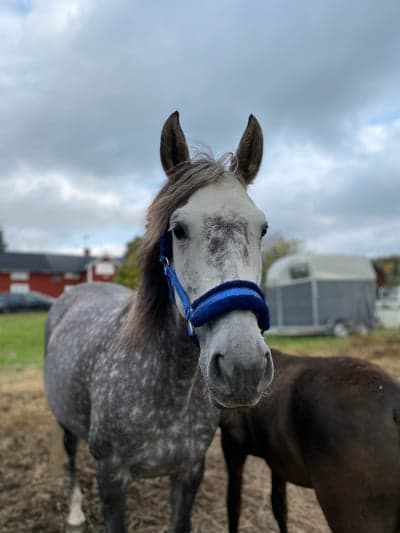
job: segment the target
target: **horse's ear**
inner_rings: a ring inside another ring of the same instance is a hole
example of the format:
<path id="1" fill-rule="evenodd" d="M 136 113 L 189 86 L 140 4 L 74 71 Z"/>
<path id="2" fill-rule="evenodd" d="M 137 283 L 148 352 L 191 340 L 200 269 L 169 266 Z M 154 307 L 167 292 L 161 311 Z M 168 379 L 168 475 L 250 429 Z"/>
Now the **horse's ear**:
<path id="1" fill-rule="evenodd" d="M 189 151 L 184 134 L 179 122 L 179 115 L 178 111 L 176 111 L 171 114 L 164 124 L 161 135 L 160 154 L 162 166 L 167 175 L 179 164 L 190 160 Z"/>
<path id="2" fill-rule="evenodd" d="M 256 118 L 252 115 L 250 115 L 246 129 L 243 134 L 236 153 L 236 170 L 244 179 L 247 184 L 251 183 L 255 177 L 259 169 L 261 163 L 263 152 L 263 137 L 261 128 Z"/>

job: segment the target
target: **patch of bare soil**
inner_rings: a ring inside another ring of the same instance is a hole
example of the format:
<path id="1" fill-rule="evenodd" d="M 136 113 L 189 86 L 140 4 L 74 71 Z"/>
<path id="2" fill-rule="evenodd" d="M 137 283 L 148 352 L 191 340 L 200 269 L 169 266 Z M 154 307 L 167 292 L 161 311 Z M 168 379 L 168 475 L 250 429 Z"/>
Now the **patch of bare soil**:
<path id="1" fill-rule="evenodd" d="M 61 435 L 45 405 L 41 376 L 38 370 L 16 374 L 9 374 L 0 381 L 0 533 L 62 532 L 67 511 L 68 489 L 68 477 L 59 464 L 66 461 L 60 446 Z M 193 515 L 193 531 L 199 533 L 217 533 L 227 531 L 225 503 L 226 477 L 218 433 L 208 453 L 205 477 L 196 500 Z M 128 530 L 144 533 L 158 533 L 167 531 L 168 515 L 168 479 L 160 479 L 134 481 L 130 485 L 127 516 Z M 279 531 L 271 514 L 269 499 L 269 470 L 260 459 L 249 458 L 246 468 L 240 531 L 250 533 Z M 324 533 L 329 531 L 312 490 L 304 489 L 289 485 L 288 497 L 289 509 L 289 530 L 294 533 Z M 102 523 L 92 460 L 83 444 L 79 453 L 79 468 L 88 532 L 100 532 Z M 384 367 L 394 376 L 400 377 L 400 348 L 398 342 L 377 344 L 357 338 L 346 353 L 353 356 L 363 357 Z"/>

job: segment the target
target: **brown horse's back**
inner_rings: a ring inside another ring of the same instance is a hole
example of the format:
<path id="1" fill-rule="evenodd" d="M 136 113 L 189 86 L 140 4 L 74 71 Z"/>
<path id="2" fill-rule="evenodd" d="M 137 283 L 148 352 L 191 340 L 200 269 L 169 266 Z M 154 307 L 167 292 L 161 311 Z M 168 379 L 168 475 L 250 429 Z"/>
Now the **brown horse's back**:
<path id="1" fill-rule="evenodd" d="M 290 414 L 301 454 L 313 487 L 331 527 L 335 531 L 397 532 L 400 497 L 400 457 L 398 415 L 400 406 L 400 390 L 397 384 L 379 368 L 364 361 L 346 358 L 330 358 L 318 361 L 315 365 L 309 364 L 300 374 L 293 385 Z"/>
<path id="2" fill-rule="evenodd" d="M 236 453 L 257 455 L 266 459 L 273 473 L 273 479 L 282 485 L 287 481 L 314 489 L 331 529 L 341 533 L 386 533 L 398 531 L 400 503 L 400 455 L 399 432 L 400 408 L 400 386 L 379 368 L 365 361 L 343 357 L 321 358 L 292 356 L 273 350 L 273 357 L 276 368 L 275 380 L 269 394 L 254 408 L 244 412 L 223 414 L 221 423 L 226 450 L 236 449 Z M 287 520 L 282 518 L 285 512 L 281 511 L 281 522 Z M 287 531 L 282 525 L 281 531 Z"/>

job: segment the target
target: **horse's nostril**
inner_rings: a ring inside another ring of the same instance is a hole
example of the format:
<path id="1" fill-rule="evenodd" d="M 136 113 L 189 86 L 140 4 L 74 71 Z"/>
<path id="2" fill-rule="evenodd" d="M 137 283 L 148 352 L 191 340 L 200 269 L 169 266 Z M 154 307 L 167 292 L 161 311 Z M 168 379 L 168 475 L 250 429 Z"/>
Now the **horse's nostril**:
<path id="1" fill-rule="evenodd" d="M 227 378 L 226 372 L 224 369 L 224 355 L 217 352 L 211 358 L 209 369 L 210 377 L 220 391 L 224 393 L 230 393 L 230 387 Z"/>
<path id="2" fill-rule="evenodd" d="M 210 368 L 210 372 L 215 380 L 219 380 L 223 379 L 223 373 L 221 367 L 221 361 L 222 361 L 224 357 L 221 353 L 216 353 L 212 356 L 211 361 Z"/>
<path id="3" fill-rule="evenodd" d="M 272 382 L 274 374 L 274 366 L 271 351 L 270 352 L 269 348 L 265 354 L 265 363 L 264 372 L 265 374 L 264 379 L 267 387 L 271 382 Z"/>
<path id="4" fill-rule="evenodd" d="M 235 354 L 230 352 L 226 354 L 220 352 L 216 352 L 210 357 L 208 371 L 208 377 L 213 391 L 222 397 L 229 398 L 235 398 L 239 404 L 246 405 L 254 404 L 254 400 L 258 401 L 260 395 L 268 386 L 271 383 L 273 375 L 273 365 L 270 350 L 264 344 L 257 349 L 250 353 L 244 353 Z"/>

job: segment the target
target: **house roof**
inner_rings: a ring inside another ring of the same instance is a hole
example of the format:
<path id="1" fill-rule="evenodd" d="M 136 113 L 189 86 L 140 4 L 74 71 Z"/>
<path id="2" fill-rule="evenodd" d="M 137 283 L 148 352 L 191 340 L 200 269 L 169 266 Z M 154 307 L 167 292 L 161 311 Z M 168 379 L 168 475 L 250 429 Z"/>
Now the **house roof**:
<path id="1" fill-rule="evenodd" d="M 99 259 L 98 257 L 88 256 L 36 253 L 14 252 L 2 252 L 0 255 L 0 272 L 21 271 L 26 271 L 38 273 L 64 273 L 66 272 L 77 273 L 85 271 L 87 265 Z"/>

